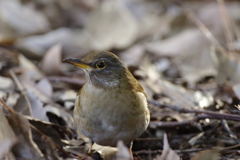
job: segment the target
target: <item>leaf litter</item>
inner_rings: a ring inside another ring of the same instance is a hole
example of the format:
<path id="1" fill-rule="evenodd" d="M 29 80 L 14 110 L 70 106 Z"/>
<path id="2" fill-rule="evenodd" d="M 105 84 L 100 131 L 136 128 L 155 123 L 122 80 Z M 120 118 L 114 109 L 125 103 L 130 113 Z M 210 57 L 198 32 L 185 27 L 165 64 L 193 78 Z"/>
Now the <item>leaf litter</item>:
<path id="1" fill-rule="evenodd" d="M 81 88 L 85 81 L 84 73 L 78 69 L 62 63 L 62 59 L 68 57 L 80 58 L 93 50 L 110 50 L 119 56 L 142 85 L 147 95 L 151 114 L 151 121 L 147 130 L 133 142 L 133 156 L 135 160 L 149 159 L 164 160 L 239 159 L 239 105 L 240 93 L 239 48 L 240 36 L 239 32 L 240 8 L 240 3 L 236 1 L 226 1 L 220 0 L 208 2 L 194 1 L 168 1 L 168 2 L 136 0 L 114 1 L 56 1 L 36 1 L 2 0 L 0 4 L 0 104 L 0 159 L 119 159 L 123 160 L 132 159 L 129 150 L 119 141 L 117 149 L 93 144 L 93 154 L 88 154 L 89 140 L 77 130 L 72 115 L 76 93 Z"/>

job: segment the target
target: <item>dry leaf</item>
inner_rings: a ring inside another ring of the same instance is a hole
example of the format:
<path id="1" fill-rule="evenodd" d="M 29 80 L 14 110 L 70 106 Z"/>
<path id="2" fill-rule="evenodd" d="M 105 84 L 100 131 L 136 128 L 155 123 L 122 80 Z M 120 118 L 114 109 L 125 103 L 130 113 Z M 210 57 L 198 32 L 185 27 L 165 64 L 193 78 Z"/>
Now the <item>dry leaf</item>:
<path id="1" fill-rule="evenodd" d="M 14 93 L 10 93 L 8 98 L 6 102 L 7 105 L 12 108 L 15 106 L 20 96 L 20 94 L 18 93 L 12 92 Z"/>
<path id="2" fill-rule="evenodd" d="M 232 86 L 232 89 L 238 99 L 240 99 L 240 83 L 237 84 Z"/>
<path id="3" fill-rule="evenodd" d="M 240 62 L 237 57 L 236 57 L 230 53 L 223 53 L 218 51 L 217 52 L 213 46 L 212 49 L 211 55 L 214 61 L 215 66 L 217 71 L 217 75 L 216 78 L 217 82 L 222 83 L 226 83 L 230 85 L 235 85 L 239 83 L 240 81 Z"/>
<path id="4" fill-rule="evenodd" d="M 1 14 L 0 20 L 1 24 L 5 23 L 13 30 L 14 30 L 17 35 L 26 35 L 36 33 L 44 32 L 48 30 L 49 28 L 49 23 L 44 15 L 36 10 L 33 6 L 28 5 L 24 5 L 20 2 L 19 1 L 7 0 L 2 0 L 0 4 L 0 16 Z"/>
<path id="5" fill-rule="evenodd" d="M 191 158 L 191 160 L 220 160 L 219 153 L 217 151 L 211 150 L 204 150 L 206 151 L 201 151 L 197 153 L 194 157 Z"/>
<path id="6" fill-rule="evenodd" d="M 14 155 L 17 159 L 42 159 L 42 154 L 38 147 L 37 146 L 33 141 L 29 123 L 26 118 L 25 118 L 21 115 L 17 113 L 11 112 L 9 112 L 9 116 L 7 118 L 10 125 L 14 132 L 17 137 L 18 142 L 12 149 L 12 151 Z"/>
<path id="7" fill-rule="evenodd" d="M 195 146 L 194 145 L 198 139 L 199 140 L 204 134 L 204 132 L 202 132 L 197 135 L 191 138 L 188 142 L 191 146 Z"/>
<path id="8" fill-rule="evenodd" d="M 118 141 L 117 145 L 118 151 L 116 155 L 116 160 L 131 160 L 131 156 L 128 148 L 124 145 L 122 141 Z"/>
<path id="9" fill-rule="evenodd" d="M 122 49 L 127 47 L 131 45 L 136 39 L 138 35 L 138 26 L 137 22 L 135 18 L 128 9 L 123 3 L 123 2 L 118 0 L 114 1 L 106 0 L 101 3 L 96 9 L 92 11 L 86 28 L 86 33 L 89 39 L 86 40 L 87 46 L 90 46 L 90 50 L 109 50 L 112 48 Z"/>
<path id="10" fill-rule="evenodd" d="M 159 160 L 180 160 L 180 158 L 169 146 L 166 133 L 164 134 L 164 138 L 163 142 L 164 144 L 162 154 L 161 156 L 156 159 Z"/>
<path id="11" fill-rule="evenodd" d="M 41 64 L 41 68 L 43 72 L 47 75 L 57 75 L 61 74 L 61 72 L 60 67 L 62 63 L 61 50 L 62 46 L 59 44 L 52 46 L 46 53 L 43 58 Z"/>
<path id="12" fill-rule="evenodd" d="M 2 107 L 0 107 L 0 123 L 1 121 L 0 126 L 0 159 L 1 159 L 6 155 L 9 153 L 10 153 L 12 146 L 16 144 L 16 141 L 17 139 L 14 133 L 5 116 L 2 110 Z"/>
<path id="13" fill-rule="evenodd" d="M 48 48 L 49 49 L 53 46 L 57 44 L 61 44 L 63 47 L 63 53 L 64 57 L 82 57 L 82 55 L 87 55 L 85 54 L 89 52 L 88 48 L 89 48 L 85 43 L 87 39 L 85 34 L 81 31 L 83 30 L 75 29 L 63 28 L 59 28 L 55 30 L 54 30 L 42 35 L 35 35 L 20 39 L 15 43 L 15 46 L 19 49 L 23 51 L 24 51 L 24 53 L 30 57 L 37 59 L 41 59 L 46 52 Z"/>
<path id="14" fill-rule="evenodd" d="M 46 95 L 46 96 L 51 97 L 53 93 L 53 89 L 51 84 L 49 80 L 46 78 L 41 79 L 36 85 L 36 88 L 41 92 Z"/>
<path id="15" fill-rule="evenodd" d="M 124 51 L 119 54 L 120 59 L 123 61 L 126 66 L 138 66 L 140 63 L 142 59 L 144 54 L 145 54 L 145 50 L 143 45 L 139 44 L 137 45 L 135 45 L 128 49 Z"/>
<path id="16" fill-rule="evenodd" d="M 105 160 L 112 160 L 115 156 L 117 152 L 117 148 L 105 146 L 101 146 L 95 143 L 93 146 L 93 149 L 97 151 L 98 151 L 103 158 Z"/>
<path id="17" fill-rule="evenodd" d="M 216 72 L 213 65 L 209 51 L 210 43 L 202 32 L 197 29 L 187 29 L 180 33 L 163 41 L 151 43 L 152 44 L 147 45 L 147 49 L 155 54 L 155 55 L 160 56 L 174 56 L 174 61 L 173 61 L 178 68 L 183 78 L 192 85 L 194 86 L 196 82 L 197 81 L 202 78 L 206 76 L 213 75 L 215 75 Z"/>
<path id="18" fill-rule="evenodd" d="M 2 159 L 5 155 L 9 154 L 11 149 L 13 146 L 14 145 L 16 144 L 16 139 L 5 138 L 4 140 L 0 141 L 0 158 Z"/>
<path id="19" fill-rule="evenodd" d="M 0 76 L 0 82 L 1 86 L 0 84 L 0 90 L 10 90 L 14 87 L 12 79 L 5 77 Z"/>

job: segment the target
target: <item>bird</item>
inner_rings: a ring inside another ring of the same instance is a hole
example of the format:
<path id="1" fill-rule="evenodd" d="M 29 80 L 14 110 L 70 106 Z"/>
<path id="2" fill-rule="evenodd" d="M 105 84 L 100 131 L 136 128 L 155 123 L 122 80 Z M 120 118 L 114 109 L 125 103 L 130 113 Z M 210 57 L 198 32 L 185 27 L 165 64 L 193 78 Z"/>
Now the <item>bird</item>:
<path id="1" fill-rule="evenodd" d="M 119 58 L 119 57 L 112 53 L 107 51 L 96 51 L 88 54 L 81 59 L 75 58 L 67 58 L 62 61 L 83 69 L 86 77 L 86 82 L 77 93 L 73 115 L 78 129 L 81 132 L 93 142 L 103 146 L 116 147 L 118 141 L 120 140 L 131 149 L 132 141 L 138 137 L 147 129 L 150 119 L 150 112 L 148 106 L 146 95 L 141 85 L 134 77 L 123 62 Z"/>

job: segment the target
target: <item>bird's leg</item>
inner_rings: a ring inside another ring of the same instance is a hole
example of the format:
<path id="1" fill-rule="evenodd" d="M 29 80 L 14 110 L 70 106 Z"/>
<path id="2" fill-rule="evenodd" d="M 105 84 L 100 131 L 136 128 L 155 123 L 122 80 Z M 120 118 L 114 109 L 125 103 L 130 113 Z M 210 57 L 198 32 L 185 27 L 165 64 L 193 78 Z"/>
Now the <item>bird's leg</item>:
<path id="1" fill-rule="evenodd" d="M 130 154 L 131 158 L 131 160 L 134 160 L 132 150 L 133 141 L 128 145 L 127 146 L 129 149 Z"/>
<path id="2" fill-rule="evenodd" d="M 93 144 L 94 144 L 94 141 L 90 139 L 89 138 L 89 142 L 90 146 L 88 152 L 89 153 L 91 153 Z"/>

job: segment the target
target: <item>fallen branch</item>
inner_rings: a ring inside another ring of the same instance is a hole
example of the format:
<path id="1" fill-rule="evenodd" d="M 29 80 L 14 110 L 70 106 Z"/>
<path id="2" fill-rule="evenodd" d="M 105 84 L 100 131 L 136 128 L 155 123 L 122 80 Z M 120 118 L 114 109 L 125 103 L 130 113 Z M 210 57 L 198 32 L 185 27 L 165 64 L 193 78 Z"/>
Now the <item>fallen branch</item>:
<path id="1" fill-rule="evenodd" d="M 212 119 L 223 119 L 236 121 L 240 121 L 240 115 L 236 115 L 224 113 L 214 112 L 215 111 L 198 110 L 182 109 L 177 107 L 177 106 L 165 104 L 162 104 L 158 102 L 150 100 L 148 100 L 148 103 L 152 104 L 159 107 L 171 108 L 172 109 L 182 113 L 191 113 L 202 114 L 206 114 L 204 115 L 200 115 L 195 117 L 194 119 L 198 120 L 207 118 Z M 190 121 L 192 121 L 191 119 Z"/>

